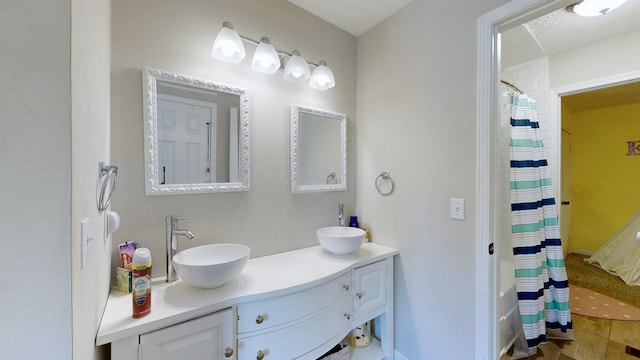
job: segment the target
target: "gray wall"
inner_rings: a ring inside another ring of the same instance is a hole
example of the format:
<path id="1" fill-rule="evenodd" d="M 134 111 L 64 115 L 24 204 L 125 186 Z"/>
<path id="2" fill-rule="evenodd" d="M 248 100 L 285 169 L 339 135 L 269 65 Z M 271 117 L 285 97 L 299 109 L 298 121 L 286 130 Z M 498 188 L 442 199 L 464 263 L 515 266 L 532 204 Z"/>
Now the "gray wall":
<path id="1" fill-rule="evenodd" d="M 3 274 L 0 278 L 0 318 L 3 322 L 0 326 L 0 359 L 36 359 L 47 353 L 48 359 L 70 359 L 72 352 L 72 333 L 70 227 L 71 219 L 71 119 L 70 96 L 71 79 L 70 58 L 70 27 L 71 5 L 69 0 L 36 1 L 26 0 L 3 5 L 0 14 L 0 47 L 3 53 L 0 59 L 0 161 L 2 168 L 0 179 L 0 222 L 3 248 L 0 252 L 0 262 Z"/>
<path id="2" fill-rule="evenodd" d="M 105 232 L 105 212 L 98 211 L 96 203 L 96 186 L 99 162 L 111 164 L 110 155 L 110 59 L 111 37 L 110 0 L 73 1 L 72 8 L 71 92 L 72 118 L 72 189 L 71 204 L 72 208 L 71 237 L 72 298 L 73 310 L 73 358 L 79 360 L 100 359 L 105 358 L 108 348 L 104 347 L 97 349 L 95 345 L 95 335 L 99 326 L 110 288 L 112 237 Z M 89 254 L 86 266 L 81 269 L 80 252 L 80 222 L 85 219 L 89 219 L 90 236 L 94 239 L 89 243 Z"/>
<path id="3" fill-rule="evenodd" d="M 251 247 L 253 257 L 316 245 L 315 230 L 320 227 L 337 223 L 337 202 L 344 202 L 348 215 L 355 211 L 356 176 L 355 111 L 356 38 L 282 0 L 265 2 L 257 0 L 229 1 L 193 0 L 186 2 L 143 0 L 137 1 L 113 0 L 112 5 L 112 158 L 120 169 L 117 193 L 112 204 L 123 220 L 121 230 L 114 235 L 114 244 L 128 240 L 134 240 L 151 249 L 154 260 L 154 276 L 164 275 L 165 216 L 175 214 L 190 217 L 181 224 L 196 234 L 194 241 L 180 239 L 180 249 L 211 243 L 229 242 L 246 244 Z M 194 195 L 144 196 L 143 126 L 141 69 L 143 65 L 246 88 L 249 94 L 251 185 L 250 192 Z M 348 191 L 342 192 L 291 195 L 290 190 L 290 107 L 292 103 L 314 107 L 347 114 L 349 125 L 349 174 Z M 298 48 L 309 61 L 326 60 L 334 72 L 337 84 L 334 89 L 324 92 L 284 80 L 281 73 L 268 75 L 251 71 L 250 62 L 255 46 L 245 43 L 248 55 L 240 64 L 234 65 L 212 58 L 210 54 L 214 38 L 225 20 L 230 20 L 241 34 L 257 39 L 267 35 L 276 47 L 289 51 Z M 117 257 L 113 257 L 113 266 L 117 265 Z"/>
<path id="4" fill-rule="evenodd" d="M 476 203 L 476 81 L 477 17 L 507 2 L 502 0 L 432 2 L 427 0 L 414 0 L 386 21 L 358 38 L 357 138 L 358 150 L 358 210 L 370 225 L 372 241 L 386 241 L 401 250 L 396 275 L 396 349 L 411 359 L 475 359 L 476 277 L 475 209 Z M 373 186 L 374 179 L 382 171 L 389 171 L 396 184 L 396 191 L 390 196 L 385 197 L 378 194 Z M 450 197 L 465 198 L 466 220 L 449 219 Z"/>

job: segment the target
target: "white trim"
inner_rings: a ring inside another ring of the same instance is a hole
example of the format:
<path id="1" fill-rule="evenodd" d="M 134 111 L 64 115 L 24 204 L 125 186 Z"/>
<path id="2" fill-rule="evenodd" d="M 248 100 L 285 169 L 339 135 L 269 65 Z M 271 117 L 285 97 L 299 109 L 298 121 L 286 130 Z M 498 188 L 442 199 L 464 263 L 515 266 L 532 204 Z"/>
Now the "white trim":
<path id="1" fill-rule="evenodd" d="M 628 72 L 590 80 L 551 89 L 552 93 L 563 96 L 583 92 L 586 90 L 594 90 L 611 86 L 634 82 L 640 80 L 640 70 L 636 70 L 634 71 Z"/>
<path id="2" fill-rule="evenodd" d="M 395 360 L 412 360 L 396 350 L 395 349 L 394 354 Z"/>
<path id="3" fill-rule="evenodd" d="M 476 229 L 476 307 L 475 352 L 477 360 L 498 359 L 497 309 L 497 272 L 496 257 L 487 256 L 488 246 L 493 242 L 496 214 L 495 201 L 496 197 L 493 162 L 495 155 L 491 145 L 494 134 L 494 122 L 497 112 L 497 95 L 499 60 L 498 35 L 499 29 L 517 25 L 551 11 L 569 3 L 569 0 L 514 0 L 479 17 L 477 27 L 478 38 L 477 43 L 477 153 L 476 162 L 477 170 L 476 185 L 477 203 L 476 212 L 477 216 Z"/>

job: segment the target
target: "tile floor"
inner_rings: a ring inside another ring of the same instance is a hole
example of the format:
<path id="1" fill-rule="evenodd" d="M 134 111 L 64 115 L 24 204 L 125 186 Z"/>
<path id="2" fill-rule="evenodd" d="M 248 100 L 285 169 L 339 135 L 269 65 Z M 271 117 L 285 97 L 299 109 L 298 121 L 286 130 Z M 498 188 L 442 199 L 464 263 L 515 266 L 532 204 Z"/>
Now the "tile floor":
<path id="1" fill-rule="evenodd" d="M 634 321 L 619 321 L 587 317 L 573 314 L 575 341 L 569 341 L 549 340 L 547 344 L 540 346 L 537 355 L 529 357 L 525 360 L 639 360 L 640 357 L 626 354 L 626 346 L 630 346 L 636 349 L 640 349 L 640 322 Z M 506 354 L 499 360 L 509 360 L 510 356 Z"/>

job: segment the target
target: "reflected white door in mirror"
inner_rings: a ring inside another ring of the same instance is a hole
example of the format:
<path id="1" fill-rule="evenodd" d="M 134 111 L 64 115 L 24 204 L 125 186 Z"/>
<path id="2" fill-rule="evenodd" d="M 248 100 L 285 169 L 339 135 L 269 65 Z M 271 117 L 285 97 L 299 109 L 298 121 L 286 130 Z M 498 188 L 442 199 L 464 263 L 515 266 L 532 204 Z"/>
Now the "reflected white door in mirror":
<path id="1" fill-rule="evenodd" d="M 241 191 L 249 191 L 249 142 L 248 95 L 244 89 L 186 75 L 145 67 L 143 72 L 144 139 L 145 143 L 145 193 L 151 195 Z"/>
<path id="2" fill-rule="evenodd" d="M 346 191 L 347 171 L 347 120 L 345 114 L 318 109 L 301 105 L 293 104 L 291 108 L 291 193 L 298 193 L 334 191 Z"/>

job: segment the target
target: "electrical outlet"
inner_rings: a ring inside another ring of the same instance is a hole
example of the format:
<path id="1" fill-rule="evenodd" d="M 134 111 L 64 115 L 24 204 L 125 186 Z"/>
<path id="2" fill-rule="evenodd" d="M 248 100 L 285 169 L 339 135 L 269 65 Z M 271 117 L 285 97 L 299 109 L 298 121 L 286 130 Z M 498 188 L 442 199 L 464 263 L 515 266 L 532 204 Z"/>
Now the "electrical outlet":
<path id="1" fill-rule="evenodd" d="M 460 198 L 451 198 L 450 213 L 450 217 L 453 219 L 464 220 L 465 216 L 465 200 Z"/>

